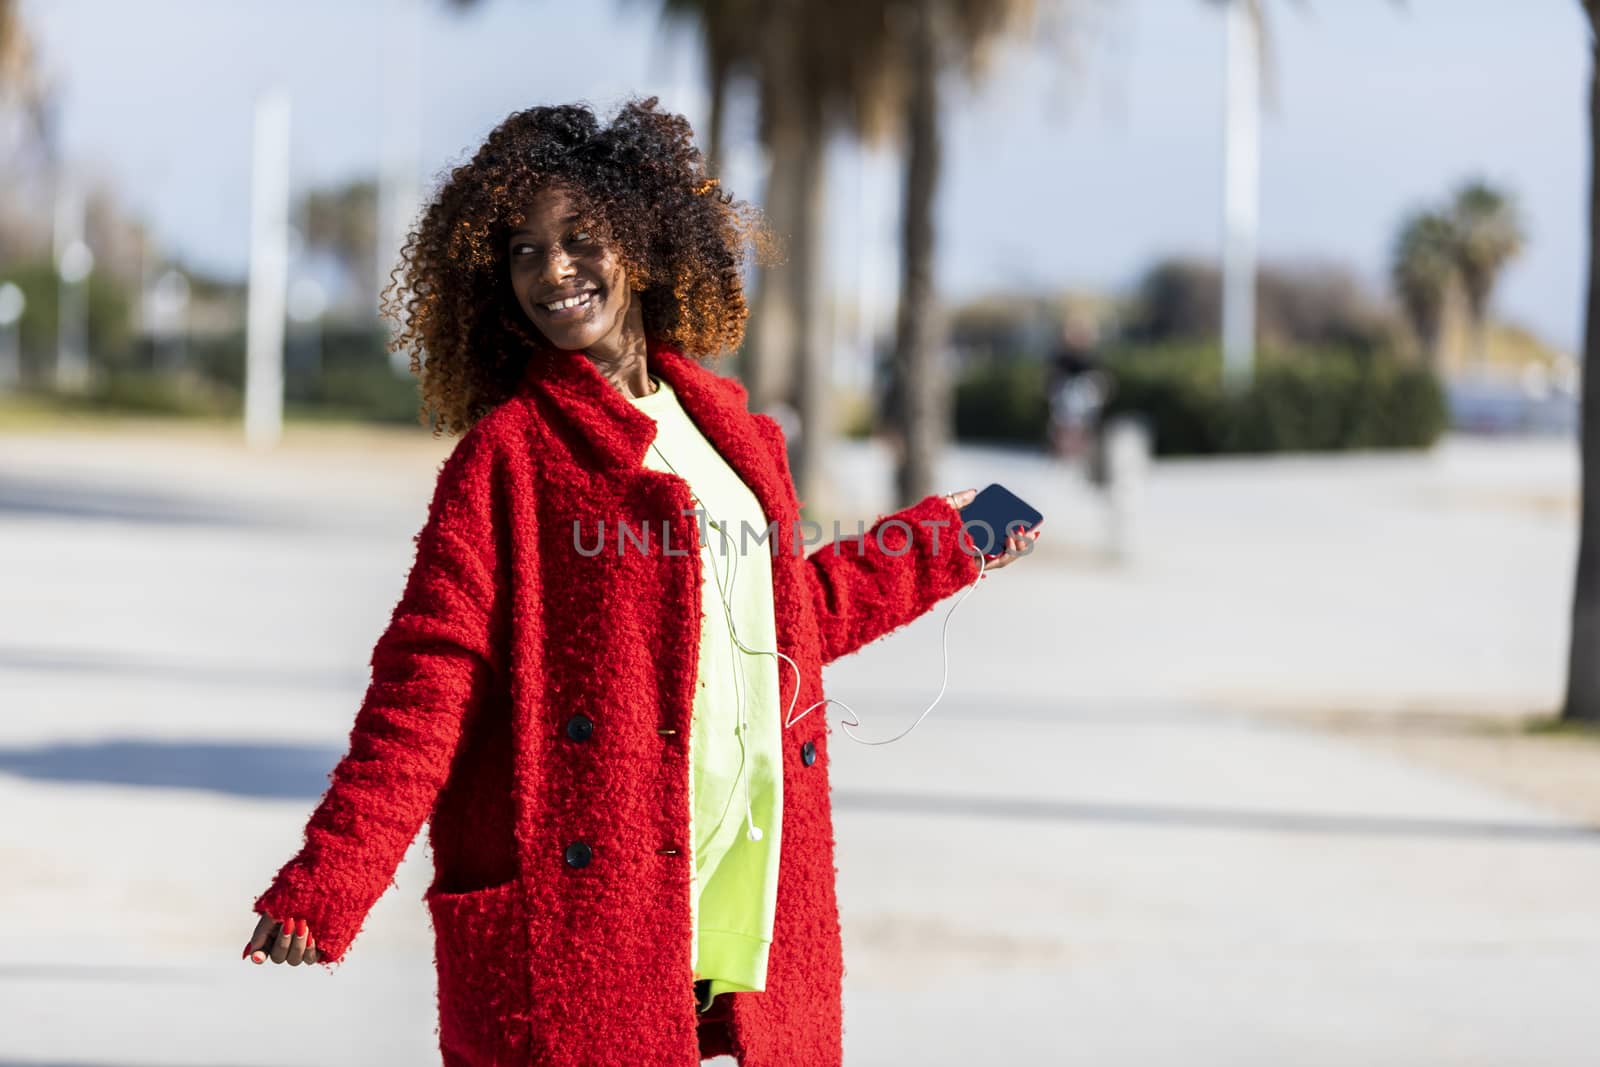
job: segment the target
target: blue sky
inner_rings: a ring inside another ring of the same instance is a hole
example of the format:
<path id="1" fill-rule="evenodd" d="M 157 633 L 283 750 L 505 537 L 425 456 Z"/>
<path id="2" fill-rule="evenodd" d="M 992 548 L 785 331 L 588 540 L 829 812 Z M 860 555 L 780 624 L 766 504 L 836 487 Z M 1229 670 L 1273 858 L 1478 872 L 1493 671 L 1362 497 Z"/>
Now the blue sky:
<path id="1" fill-rule="evenodd" d="M 1398 218 L 1474 174 L 1508 185 L 1522 199 L 1532 240 L 1497 292 L 1499 312 L 1571 350 L 1580 336 L 1586 215 L 1588 39 L 1577 0 L 1313 0 L 1307 5 L 1271 0 L 1279 95 L 1263 126 L 1262 243 L 1264 257 L 1342 261 L 1379 287 Z M 977 91 L 951 80 L 937 275 L 948 299 L 981 291 L 1062 286 L 1121 289 L 1164 253 L 1215 255 L 1219 244 L 1222 25 L 1218 11 L 1198 0 L 1077 0 L 1083 19 L 1066 47 L 1007 47 Z M 391 0 L 145 0 L 23 0 L 47 68 L 62 84 L 66 151 L 107 177 L 185 260 L 204 267 L 242 272 L 247 250 L 250 114 L 255 93 L 280 80 L 293 95 L 293 179 L 299 187 L 372 172 L 380 155 L 382 55 L 397 48 Z M 631 93 L 654 93 L 698 124 L 705 108 L 692 36 L 662 28 L 651 0 L 571 5 L 532 0 L 490 0 L 480 14 L 453 17 L 426 0 L 418 130 L 423 187 L 473 149 L 507 113 L 536 104 L 582 99 L 606 110 Z M 839 148 L 829 159 L 830 252 L 835 283 L 886 304 L 894 279 L 898 171 L 891 154 Z M 738 196 L 756 196 L 754 157 L 733 161 L 727 180 Z"/>

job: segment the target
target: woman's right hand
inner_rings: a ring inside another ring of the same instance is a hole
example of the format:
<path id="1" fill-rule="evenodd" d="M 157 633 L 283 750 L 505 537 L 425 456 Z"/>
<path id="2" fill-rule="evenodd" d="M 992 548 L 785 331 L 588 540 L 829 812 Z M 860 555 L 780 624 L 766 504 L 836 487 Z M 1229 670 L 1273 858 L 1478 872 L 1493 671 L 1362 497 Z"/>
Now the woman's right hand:
<path id="1" fill-rule="evenodd" d="M 258 965 L 270 960 L 275 963 L 287 963 L 291 965 L 317 962 L 318 955 L 313 934 L 309 930 L 306 920 L 287 919 L 280 922 L 269 915 L 261 914 L 250 940 L 245 947 L 243 955 Z"/>

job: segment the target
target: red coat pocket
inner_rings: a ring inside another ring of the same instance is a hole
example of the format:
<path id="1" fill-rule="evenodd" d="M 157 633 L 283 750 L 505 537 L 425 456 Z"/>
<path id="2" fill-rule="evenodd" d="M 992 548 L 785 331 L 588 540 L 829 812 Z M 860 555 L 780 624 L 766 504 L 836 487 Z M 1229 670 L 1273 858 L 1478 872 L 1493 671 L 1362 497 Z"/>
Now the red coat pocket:
<path id="1" fill-rule="evenodd" d="M 435 956 L 437 971 L 440 1045 L 455 1063 L 490 1066 L 525 1062 L 531 1040 L 528 934 L 521 881 L 516 879 L 496 886 L 459 893 L 428 891 L 425 895 L 435 933 Z"/>

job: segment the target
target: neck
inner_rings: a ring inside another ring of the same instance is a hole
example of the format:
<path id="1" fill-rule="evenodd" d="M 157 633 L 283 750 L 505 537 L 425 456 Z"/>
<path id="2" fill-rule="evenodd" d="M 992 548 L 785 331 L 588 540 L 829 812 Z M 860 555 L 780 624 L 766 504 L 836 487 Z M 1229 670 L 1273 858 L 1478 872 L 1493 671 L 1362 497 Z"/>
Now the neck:
<path id="1" fill-rule="evenodd" d="M 628 307 L 617 330 L 610 336 L 587 349 L 586 354 L 595 364 L 602 376 L 626 396 L 635 397 L 649 395 L 653 390 L 649 377 L 647 359 L 647 346 L 641 307 L 636 293 L 630 290 Z"/>

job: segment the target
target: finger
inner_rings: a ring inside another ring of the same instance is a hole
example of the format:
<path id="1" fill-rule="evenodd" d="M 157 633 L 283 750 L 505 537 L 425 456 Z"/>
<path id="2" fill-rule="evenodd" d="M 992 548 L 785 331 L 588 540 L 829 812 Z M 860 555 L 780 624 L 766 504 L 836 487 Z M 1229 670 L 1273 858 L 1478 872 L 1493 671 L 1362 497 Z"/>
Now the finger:
<path id="1" fill-rule="evenodd" d="M 308 963 L 316 963 L 319 958 L 319 953 L 316 944 L 314 933 L 310 933 L 308 937 L 305 955 L 305 961 Z"/>
<path id="2" fill-rule="evenodd" d="M 254 963 L 261 964 L 268 962 L 279 935 L 279 923 L 275 920 L 267 933 L 265 943 L 253 952 L 251 958 Z"/>
<path id="3" fill-rule="evenodd" d="M 273 963 L 284 963 L 292 940 L 293 918 L 284 920 L 272 945 L 270 956 Z"/>
<path id="4" fill-rule="evenodd" d="M 308 931 L 308 924 L 306 919 L 299 919 L 286 956 L 286 962 L 292 966 L 298 966 L 302 962 Z"/>
<path id="5" fill-rule="evenodd" d="M 275 920 L 269 915 L 261 914 L 254 930 L 244 950 L 243 957 L 249 958 L 265 946 L 275 924 Z"/>

